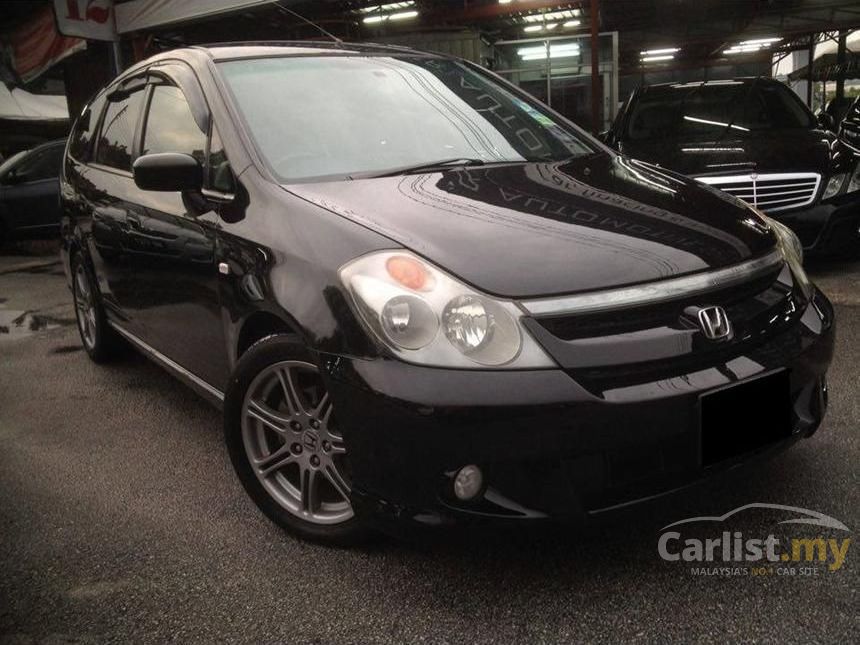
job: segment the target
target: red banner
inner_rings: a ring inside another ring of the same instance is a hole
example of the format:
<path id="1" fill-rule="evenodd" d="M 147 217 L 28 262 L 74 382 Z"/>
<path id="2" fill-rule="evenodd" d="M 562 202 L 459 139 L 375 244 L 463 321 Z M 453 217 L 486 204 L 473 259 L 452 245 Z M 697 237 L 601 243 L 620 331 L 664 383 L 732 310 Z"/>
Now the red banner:
<path id="1" fill-rule="evenodd" d="M 116 40 L 112 0 L 54 0 L 54 9 L 58 31 L 63 35 L 83 38 L 93 40 L 104 40 L 109 41 Z"/>
<path id="2" fill-rule="evenodd" d="M 47 6 L 36 14 L 34 18 L 11 34 L 10 40 L 11 50 L 11 60 L 14 70 L 24 82 L 33 79 L 64 58 L 86 47 L 86 42 L 78 38 L 73 38 L 60 35 L 57 30 L 51 5 Z"/>

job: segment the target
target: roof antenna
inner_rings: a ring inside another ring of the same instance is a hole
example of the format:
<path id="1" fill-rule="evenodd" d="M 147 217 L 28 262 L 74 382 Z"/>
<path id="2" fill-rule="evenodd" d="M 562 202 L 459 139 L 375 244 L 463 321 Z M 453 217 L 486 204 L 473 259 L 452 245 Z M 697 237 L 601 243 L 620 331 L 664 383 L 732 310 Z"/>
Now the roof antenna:
<path id="1" fill-rule="evenodd" d="M 297 12 L 281 5 L 279 1 L 275 0 L 274 5 L 280 11 L 298 18 L 307 24 L 313 27 L 326 36 L 330 38 L 339 46 L 343 46 L 343 41 L 326 30 L 318 24 L 306 18 Z"/>

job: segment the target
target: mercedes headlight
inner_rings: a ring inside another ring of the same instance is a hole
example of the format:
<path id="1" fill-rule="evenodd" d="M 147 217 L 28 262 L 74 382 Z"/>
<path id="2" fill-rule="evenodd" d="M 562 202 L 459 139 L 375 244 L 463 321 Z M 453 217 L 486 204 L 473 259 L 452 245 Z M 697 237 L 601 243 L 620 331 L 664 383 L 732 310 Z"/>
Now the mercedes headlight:
<path id="1" fill-rule="evenodd" d="M 822 200 L 827 200 L 840 194 L 848 176 L 847 173 L 841 173 L 830 176 L 822 196 Z"/>
<path id="2" fill-rule="evenodd" d="M 796 284 L 807 300 L 812 296 L 813 286 L 803 267 L 803 247 L 797 235 L 785 225 L 767 216 L 763 216 L 776 233 L 782 253 L 792 273 Z"/>
<path id="3" fill-rule="evenodd" d="M 854 192 L 860 190 L 860 160 L 858 160 L 856 164 L 847 188 L 846 191 L 847 193 Z"/>
<path id="4" fill-rule="evenodd" d="M 433 366 L 463 368 L 546 368 L 556 366 L 520 323 L 521 312 L 513 302 L 494 298 L 475 290 L 407 251 L 382 251 L 363 256 L 343 266 L 339 273 L 352 298 L 356 310 L 369 331 L 397 356 L 409 362 Z"/>

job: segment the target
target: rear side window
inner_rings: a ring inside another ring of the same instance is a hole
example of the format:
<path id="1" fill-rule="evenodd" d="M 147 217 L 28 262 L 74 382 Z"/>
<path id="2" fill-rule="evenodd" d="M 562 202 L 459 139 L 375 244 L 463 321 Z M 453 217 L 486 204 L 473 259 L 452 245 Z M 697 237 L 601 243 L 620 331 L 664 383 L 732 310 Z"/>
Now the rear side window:
<path id="1" fill-rule="evenodd" d="M 205 164 L 207 135 L 198 128 L 184 94 L 178 87 L 166 85 L 158 85 L 153 88 L 144 137 L 142 154 L 173 152 L 189 154 L 198 159 L 201 165 Z"/>
<path id="2" fill-rule="evenodd" d="M 123 170 L 130 171 L 132 162 L 132 150 L 135 130 L 142 103 L 143 91 L 138 90 L 122 100 L 108 102 L 102 124 L 96 155 L 96 162 L 104 165 Z"/>
<path id="3" fill-rule="evenodd" d="M 70 138 L 69 152 L 72 157 L 81 162 L 85 162 L 89 161 L 92 150 L 92 146 L 99 119 L 105 102 L 104 96 L 102 95 L 93 100 L 91 104 L 87 106 L 77 121 L 73 132 Z"/>

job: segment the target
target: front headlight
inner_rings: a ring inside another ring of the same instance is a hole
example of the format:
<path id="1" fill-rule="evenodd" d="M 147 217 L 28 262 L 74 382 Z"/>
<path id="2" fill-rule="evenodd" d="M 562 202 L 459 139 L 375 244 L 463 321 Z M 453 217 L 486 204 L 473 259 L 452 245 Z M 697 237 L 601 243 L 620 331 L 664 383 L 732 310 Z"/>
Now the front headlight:
<path id="1" fill-rule="evenodd" d="M 847 178 L 847 173 L 839 173 L 831 176 L 828 181 L 821 199 L 826 200 L 840 194 Z"/>
<path id="2" fill-rule="evenodd" d="M 407 251 L 381 251 L 358 258 L 340 269 L 340 277 L 350 294 L 357 312 L 369 331 L 397 356 L 409 362 L 442 367 L 469 368 L 505 367 L 510 368 L 540 368 L 555 367 L 554 363 L 520 324 L 521 312 L 513 302 L 497 299 L 478 292 Z"/>
<path id="3" fill-rule="evenodd" d="M 860 190 L 860 161 L 859 159 L 855 165 L 854 173 L 853 172 L 846 191 L 847 193 L 854 192 Z"/>
<path id="4" fill-rule="evenodd" d="M 782 253 L 794 277 L 796 284 L 806 299 L 811 298 L 813 286 L 803 267 L 803 247 L 797 235 L 790 229 L 783 224 L 769 217 L 762 215 L 776 233 Z"/>

